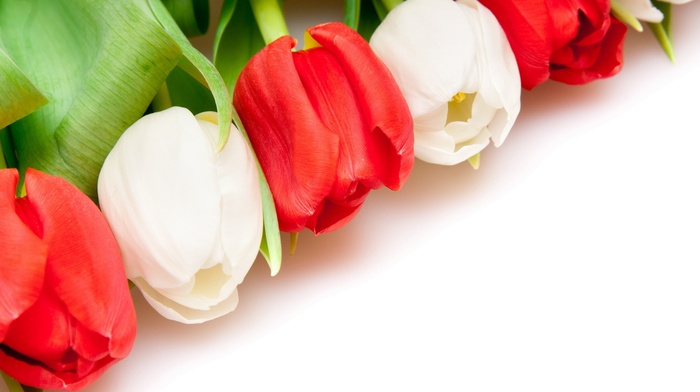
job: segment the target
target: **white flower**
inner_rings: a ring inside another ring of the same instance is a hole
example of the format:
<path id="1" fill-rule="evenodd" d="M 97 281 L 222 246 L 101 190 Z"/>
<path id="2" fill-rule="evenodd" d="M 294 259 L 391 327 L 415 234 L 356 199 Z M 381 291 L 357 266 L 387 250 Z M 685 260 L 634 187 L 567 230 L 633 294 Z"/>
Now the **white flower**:
<path id="1" fill-rule="evenodd" d="M 407 101 L 414 119 L 415 143 L 415 156 L 424 161 L 451 166 L 469 159 L 476 168 L 478 154 L 492 140 L 495 146 L 500 146 L 510 130 L 520 110 L 521 83 L 516 60 L 501 27 L 491 12 L 475 0 L 408 0 L 393 9 L 371 37 L 370 45 L 392 72 Z"/>
<path id="2" fill-rule="evenodd" d="M 105 161 L 98 180 L 98 193 L 101 208 L 111 227 L 121 249 L 127 275 L 142 292 L 147 301 L 160 313 L 167 318 L 186 323 L 198 323 L 218 317 L 234 310 L 238 302 L 237 286 L 244 278 L 257 255 L 262 235 L 262 207 L 256 163 L 243 137 L 232 125 L 229 139 L 224 149 L 216 154 L 218 130 L 216 113 L 204 113 L 194 116 L 186 109 L 175 107 L 143 117 L 124 132 Z"/>
<path id="3" fill-rule="evenodd" d="M 660 23 L 663 19 L 663 14 L 658 9 L 654 7 L 650 0 L 613 0 L 613 4 L 616 8 L 619 6 L 625 9 L 638 19 L 649 22 Z M 690 2 L 692 0 L 659 0 L 667 3 L 678 4 L 682 4 Z"/>

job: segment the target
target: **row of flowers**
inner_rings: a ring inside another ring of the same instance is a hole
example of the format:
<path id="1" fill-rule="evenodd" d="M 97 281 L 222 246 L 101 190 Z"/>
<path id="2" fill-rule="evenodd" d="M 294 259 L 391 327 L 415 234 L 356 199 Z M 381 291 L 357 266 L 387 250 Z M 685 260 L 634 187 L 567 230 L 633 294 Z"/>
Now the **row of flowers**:
<path id="1" fill-rule="evenodd" d="M 358 213 L 370 191 L 382 187 L 399 190 L 409 177 L 415 158 L 444 166 L 467 162 L 478 169 L 482 149 L 503 144 L 520 111 L 520 92 L 550 80 L 579 85 L 618 74 L 623 64 L 622 49 L 628 25 L 641 32 L 644 20 L 671 57 L 669 5 L 645 0 L 455 0 L 383 0 L 361 9 L 361 1 L 346 1 L 345 20 L 308 28 L 303 49 L 295 51 L 296 41 L 288 35 L 278 0 L 223 1 L 211 62 L 191 45 L 186 37 L 207 31 L 209 1 L 124 0 L 106 1 L 0 2 L 0 217 L 0 366 L 12 391 L 23 388 L 76 389 L 86 387 L 117 361 L 128 356 L 136 335 L 136 317 L 127 281 L 136 286 L 160 315 L 185 323 L 199 323 L 233 312 L 238 302 L 237 288 L 260 252 L 275 275 L 282 260 L 280 232 L 290 233 L 295 247 L 297 232 L 307 229 L 319 234 L 342 228 Z"/>

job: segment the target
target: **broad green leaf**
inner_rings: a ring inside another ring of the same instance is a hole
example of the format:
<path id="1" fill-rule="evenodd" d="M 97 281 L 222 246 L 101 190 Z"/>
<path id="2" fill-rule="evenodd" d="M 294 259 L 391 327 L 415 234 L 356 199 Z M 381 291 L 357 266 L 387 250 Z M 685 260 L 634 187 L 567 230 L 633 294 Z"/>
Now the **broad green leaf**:
<path id="1" fill-rule="evenodd" d="M 125 129 L 143 115 L 153 97 L 181 56 L 180 48 L 144 11 L 143 0 L 118 0 L 104 1 L 84 0 L 20 1 L 0 1 L 0 32 L 5 50 L 27 77 L 50 100 L 47 104 L 11 125 L 10 129 L 21 172 L 30 167 L 63 177 L 75 185 L 95 201 L 97 197 L 96 184 L 101 165 L 114 144 Z"/>
<path id="2" fill-rule="evenodd" d="M 214 66 L 202 53 L 192 46 L 185 35 L 180 30 L 176 23 L 160 0 L 148 0 L 154 15 L 159 22 L 174 41 L 178 43 L 185 57 L 196 69 L 196 73 L 189 65 L 182 68 L 196 78 L 201 75 L 204 79 L 214 98 L 218 115 L 219 129 L 219 139 L 217 149 L 221 150 L 226 143 L 229 134 L 232 117 L 232 109 L 229 92 L 221 76 Z"/>
<path id="3" fill-rule="evenodd" d="M 215 38 L 213 52 L 214 64 L 222 76 L 227 87 L 232 95 L 235 83 L 241 71 L 251 57 L 264 47 L 265 43 L 255 20 L 249 1 L 245 0 L 224 0 Z"/>
<path id="4" fill-rule="evenodd" d="M 208 29 L 209 23 L 209 0 L 161 0 L 183 33 L 188 37 L 192 37 L 205 34 Z"/>
<path id="5" fill-rule="evenodd" d="M 36 110 L 47 103 L 47 99 L 26 76 L 5 52 L 2 48 L 2 44 L 0 41 L 0 129 L 4 128 L 10 124 Z"/>

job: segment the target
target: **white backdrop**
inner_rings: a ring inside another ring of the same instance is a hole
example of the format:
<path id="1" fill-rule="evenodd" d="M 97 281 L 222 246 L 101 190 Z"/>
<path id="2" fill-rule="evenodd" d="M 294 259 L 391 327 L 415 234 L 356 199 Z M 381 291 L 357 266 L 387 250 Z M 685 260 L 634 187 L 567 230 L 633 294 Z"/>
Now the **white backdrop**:
<path id="1" fill-rule="evenodd" d="M 418 162 L 404 189 L 396 193 L 384 189 L 371 194 L 357 218 L 341 230 L 317 237 L 305 231 L 300 237 L 297 253 L 284 258 L 280 274 L 272 279 L 263 258 L 258 260 L 240 289 L 240 304 L 235 313 L 202 325 L 183 325 L 160 318 L 135 291 L 139 331 L 131 356 L 115 366 L 87 390 L 91 392 L 156 391 L 379 391 L 421 390 L 430 391 L 700 391 L 700 222 L 698 92 L 700 88 L 699 1 L 675 8 L 674 32 L 677 63 L 671 65 L 649 31 L 640 34 L 629 30 L 625 50 L 625 67 L 617 77 L 577 87 L 549 82 L 522 94 L 522 111 L 511 134 L 501 148 L 488 147 L 476 172 L 468 164 L 442 168 Z M 288 19 L 297 38 L 306 26 L 340 17 L 341 2 L 289 1 Z"/>

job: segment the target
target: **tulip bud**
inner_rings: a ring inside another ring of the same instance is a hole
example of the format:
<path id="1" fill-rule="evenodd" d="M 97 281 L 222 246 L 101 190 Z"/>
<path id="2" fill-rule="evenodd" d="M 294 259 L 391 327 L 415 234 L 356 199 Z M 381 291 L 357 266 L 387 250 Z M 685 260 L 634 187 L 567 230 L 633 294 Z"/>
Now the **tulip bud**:
<path id="1" fill-rule="evenodd" d="M 240 132 L 232 126 L 229 140 L 221 152 L 216 152 L 218 132 L 216 113 L 204 113 L 194 116 L 184 108 L 175 107 L 145 116 L 126 130 L 106 159 L 98 180 L 98 193 L 101 207 L 116 237 L 122 252 L 127 275 L 141 291 L 149 303 L 165 317 L 185 323 L 198 323 L 218 317 L 234 310 L 238 302 L 237 285 L 242 282 L 257 255 L 262 235 L 262 207 L 257 169 L 254 158 Z"/>
<path id="2" fill-rule="evenodd" d="M 394 8 L 375 31 L 370 41 L 370 45 L 393 73 L 407 101 L 414 119 L 416 157 L 427 162 L 446 165 L 456 164 L 469 159 L 474 167 L 478 166 L 475 156 L 489 144 L 490 138 L 497 147 L 505 140 L 520 110 L 520 79 L 516 60 L 503 31 L 492 13 L 476 1 L 426 0 L 408 0 Z"/>
<path id="3" fill-rule="evenodd" d="M 14 168 L 0 171 L 0 369 L 23 384 L 45 389 L 80 389 L 91 383 L 113 364 L 130 353 L 136 331 L 135 314 L 117 244 L 104 218 L 95 204 L 85 195 L 65 180 L 31 169 L 27 170 L 25 181 L 27 197 L 15 198 L 18 174 Z"/>
<path id="4" fill-rule="evenodd" d="M 292 37 L 284 36 L 272 42 L 251 59 L 241 73 L 234 90 L 233 102 L 242 120 L 269 184 L 274 198 L 281 231 L 297 232 L 306 227 L 318 234 L 339 228 L 356 215 L 370 190 L 384 186 L 398 190 L 407 178 L 413 165 L 413 144 L 412 121 L 407 105 L 391 74 L 360 35 L 342 23 L 327 23 L 307 30 L 307 50 L 293 51 L 296 43 Z"/>

